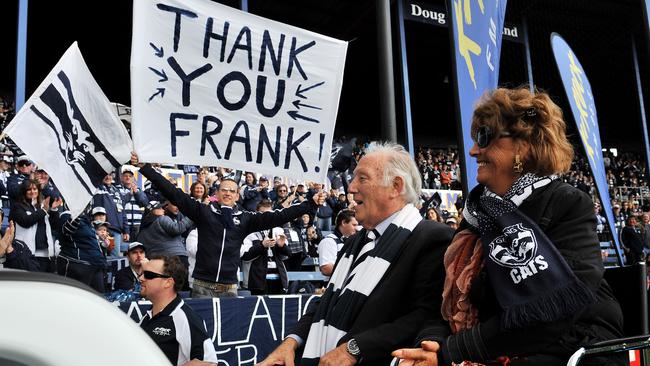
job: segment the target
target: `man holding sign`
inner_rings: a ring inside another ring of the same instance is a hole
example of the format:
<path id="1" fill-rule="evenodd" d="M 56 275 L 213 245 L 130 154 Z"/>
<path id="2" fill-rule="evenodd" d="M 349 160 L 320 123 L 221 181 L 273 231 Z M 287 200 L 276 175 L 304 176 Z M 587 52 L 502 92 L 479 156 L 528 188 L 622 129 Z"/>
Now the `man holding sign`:
<path id="1" fill-rule="evenodd" d="M 140 170 L 141 174 L 151 181 L 170 202 L 177 206 L 182 213 L 188 217 L 198 226 L 198 246 L 195 269 L 192 275 L 194 279 L 192 297 L 221 297 L 236 296 L 238 279 L 237 274 L 240 258 L 240 248 L 245 237 L 250 233 L 269 229 L 282 225 L 307 213 L 315 214 L 317 207 L 324 202 L 327 195 L 324 191 L 314 195 L 313 199 L 282 210 L 262 213 L 254 213 L 237 209 L 236 204 L 239 197 L 237 183 L 229 179 L 223 179 L 216 194 L 218 202 L 206 205 L 193 199 L 152 168 L 150 164 L 145 164 Z M 137 154 L 132 153 L 131 164 L 136 165 L 139 161 Z"/>

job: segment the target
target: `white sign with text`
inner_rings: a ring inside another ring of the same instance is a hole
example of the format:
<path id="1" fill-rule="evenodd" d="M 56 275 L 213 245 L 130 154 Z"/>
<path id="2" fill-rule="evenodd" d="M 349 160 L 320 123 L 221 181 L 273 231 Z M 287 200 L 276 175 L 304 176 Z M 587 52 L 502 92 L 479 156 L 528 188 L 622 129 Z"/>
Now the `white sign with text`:
<path id="1" fill-rule="evenodd" d="M 135 0 L 134 11 L 131 71 L 133 132 L 134 146 L 142 161 L 175 164 L 221 166 L 269 174 L 321 181 L 325 180 L 341 89 L 347 46 L 345 42 L 243 12 L 227 6 L 205 0 Z"/>

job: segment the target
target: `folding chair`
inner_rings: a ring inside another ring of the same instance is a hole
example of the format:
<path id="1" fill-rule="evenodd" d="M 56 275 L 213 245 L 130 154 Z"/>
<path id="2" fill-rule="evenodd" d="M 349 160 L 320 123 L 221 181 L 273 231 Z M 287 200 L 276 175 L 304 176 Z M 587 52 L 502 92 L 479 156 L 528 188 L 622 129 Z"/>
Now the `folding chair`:
<path id="1" fill-rule="evenodd" d="M 577 366 L 580 360 L 587 356 L 603 355 L 632 350 L 650 348 L 650 337 L 648 329 L 648 293 L 646 287 L 646 266 L 644 261 L 630 266 L 606 268 L 604 275 L 621 307 L 624 318 L 624 334 L 626 338 L 621 338 L 598 343 L 581 348 L 572 355 L 567 364 L 569 366 Z"/>

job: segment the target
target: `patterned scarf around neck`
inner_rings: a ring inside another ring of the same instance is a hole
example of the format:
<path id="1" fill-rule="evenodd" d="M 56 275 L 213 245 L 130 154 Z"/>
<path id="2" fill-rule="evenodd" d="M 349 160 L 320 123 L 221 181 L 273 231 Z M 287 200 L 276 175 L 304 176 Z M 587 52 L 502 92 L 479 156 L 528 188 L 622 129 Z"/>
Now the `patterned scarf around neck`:
<path id="1" fill-rule="evenodd" d="M 538 225 L 518 209 L 519 205 L 537 189 L 543 188 L 558 177 L 552 176 L 538 177 L 530 172 L 520 177 L 502 198 L 480 184 L 470 192 L 463 215 L 471 226 L 479 229 L 482 260 L 486 268 L 491 285 L 502 309 L 501 325 L 503 329 L 519 328 L 535 322 L 548 322 L 571 316 L 587 305 L 595 301 L 595 296 L 574 274 L 555 246 Z M 459 293 L 463 293 L 465 302 L 470 280 L 461 281 L 458 277 L 461 272 L 451 273 L 448 268 L 445 290 L 443 304 L 443 313 L 450 322 L 457 321 L 456 327 L 465 328 L 470 324 L 462 324 L 466 317 L 456 313 L 468 310 L 466 305 L 458 306 Z M 467 236 L 457 235 L 448 252 L 465 253 L 472 256 L 472 261 L 477 262 L 475 250 L 461 250 L 454 247 L 468 242 Z M 482 265 L 473 265 L 475 271 L 480 271 Z M 471 321 L 478 321 L 470 313 Z M 445 261 L 446 268 L 448 259 L 446 255 Z M 463 283 L 466 288 L 459 288 Z"/>
<path id="2" fill-rule="evenodd" d="M 349 331 L 367 299 L 382 279 L 400 252 L 402 247 L 410 236 L 413 230 L 422 219 L 418 211 L 411 203 L 401 209 L 374 246 L 374 240 L 367 243 L 365 229 L 352 238 L 353 243 L 344 247 L 345 251 L 337 262 L 326 290 L 314 315 L 312 324 L 309 331 L 300 366 L 318 365 L 320 357 L 335 348 L 340 340 Z M 355 262 L 358 256 L 360 263 Z"/>

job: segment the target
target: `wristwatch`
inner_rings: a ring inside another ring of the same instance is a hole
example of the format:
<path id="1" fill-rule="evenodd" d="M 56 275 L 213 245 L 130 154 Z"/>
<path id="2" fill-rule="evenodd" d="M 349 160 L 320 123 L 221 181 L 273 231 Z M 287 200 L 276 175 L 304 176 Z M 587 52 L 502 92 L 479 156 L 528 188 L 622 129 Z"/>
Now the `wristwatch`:
<path id="1" fill-rule="evenodd" d="M 360 360 L 361 356 L 361 352 L 356 340 L 353 338 L 347 342 L 346 348 L 347 352 L 358 360 Z"/>

